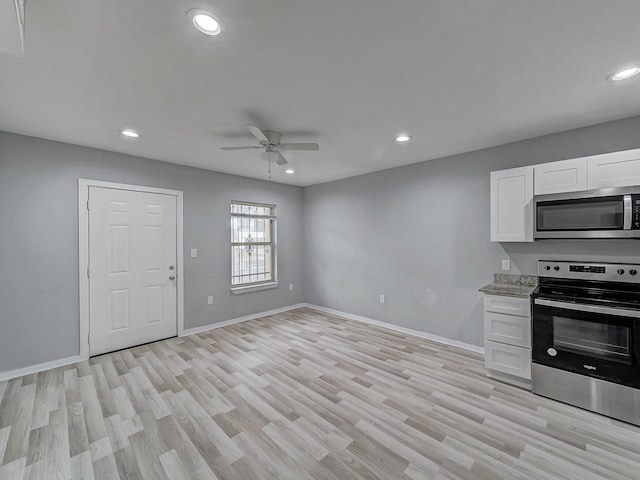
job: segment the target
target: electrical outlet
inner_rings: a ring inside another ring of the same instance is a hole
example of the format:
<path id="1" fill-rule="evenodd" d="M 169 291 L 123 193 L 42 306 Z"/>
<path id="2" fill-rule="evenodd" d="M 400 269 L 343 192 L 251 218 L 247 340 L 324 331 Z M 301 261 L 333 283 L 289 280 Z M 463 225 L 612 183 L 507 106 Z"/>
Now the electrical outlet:
<path id="1" fill-rule="evenodd" d="M 207 301 L 208 305 L 213 305 L 213 296 L 208 296 L 208 297 Z"/>
<path id="2" fill-rule="evenodd" d="M 511 268 L 511 263 L 510 259 L 503 259 L 502 262 L 502 270 L 505 271 L 509 271 Z"/>
<path id="3" fill-rule="evenodd" d="M 190 257 L 193 258 L 197 258 L 197 249 L 191 249 L 190 252 Z"/>
<path id="4" fill-rule="evenodd" d="M 295 284 L 291 283 L 289 285 L 289 289 L 291 292 L 294 288 L 294 285 Z"/>
<path id="5" fill-rule="evenodd" d="M 379 300 L 380 304 L 384 304 L 385 302 L 385 295 L 381 294 L 380 296 L 379 294 Z"/>

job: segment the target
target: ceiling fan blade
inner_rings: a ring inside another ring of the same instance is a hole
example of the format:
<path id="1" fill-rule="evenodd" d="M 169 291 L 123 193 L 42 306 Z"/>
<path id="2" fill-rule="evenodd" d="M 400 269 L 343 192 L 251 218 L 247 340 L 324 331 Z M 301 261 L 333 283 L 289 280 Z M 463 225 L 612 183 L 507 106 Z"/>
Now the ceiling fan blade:
<path id="1" fill-rule="evenodd" d="M 318 151 L 320 146 L 316 143 L 284 143 L 279 145 L 279 147 L 284 149 L 291 150 L 303 150 Z"/>
<path id="2" fill-rule="evenodd" d="M 276 163 L 279 165 L 286 165 L 288 162 L 282 155 L 280 152 L 276 152 Z"/>
<path id="3" fill-rule="evenodd" d="M 245 126 L 249 131 L 250 133 L 256 137 L 259 141 L 263 141 L 267 143 L 269 143 L 269 139 L 265 133 L 259 128 L 255 126 L 246 124 Z"/>
<path id="4" fill-rule="evenodd" d="M 259 146 L 239 146 L 237 147 L 221 147 L 222 150 L 236 150 L 255 149 L 261 149 L 265 147 Z"/>

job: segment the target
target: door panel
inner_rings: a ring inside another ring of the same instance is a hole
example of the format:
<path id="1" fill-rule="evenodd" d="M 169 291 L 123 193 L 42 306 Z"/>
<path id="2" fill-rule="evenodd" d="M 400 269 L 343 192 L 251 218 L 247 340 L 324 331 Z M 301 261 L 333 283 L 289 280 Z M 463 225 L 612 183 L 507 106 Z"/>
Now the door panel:
<path id="1" fill-rule="evenodd" d="M 162 286 L 148 286 L 146 289 L 146 323 L 148 324 L 162 321 Z"/>
<path id="2" fill-rule="evenodd" d="M 177 335 L 177 280 L 169 280 L 170 275 L 175 277 L 177 256 L 176 229 L 176 196 L 99 187 L 89 187 L 89 209 L 90 317 L 90 354 L 95 355 Z"/>
<path id="3" fill-rule="evenodd" d="M 145 231 L 146 257 L 145 272 L 156 272 L 163 269 L 163 231 L 163 227 L 153 226 L 146 226 Z"/>
<path id="4" fill-rule="evenodd" d="M 109 273 L 113 274 L 125 274 L 129 272 L 129 238 L 130 234 L 128 225 L 109 225 L 110 241 L 109 257 L 110 263 Z"/>
<path id="5" fill-rule="evenodd" d="M 130 289 L 123 289 L 121 290 L 113 290 L 109 292 L 110 299 L 109 310 L 109 333 L 120 330 L 130 328 Z"/>

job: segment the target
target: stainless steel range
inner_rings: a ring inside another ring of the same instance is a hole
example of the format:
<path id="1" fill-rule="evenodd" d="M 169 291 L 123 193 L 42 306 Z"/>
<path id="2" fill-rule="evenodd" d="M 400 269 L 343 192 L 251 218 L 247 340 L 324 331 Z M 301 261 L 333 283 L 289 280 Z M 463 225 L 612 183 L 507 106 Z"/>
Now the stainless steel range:
<path id="1" fill-rule="evenodd" d="M 640 426 L 640 264 L 587 263 L 559 261 L 538 261 L 539 289 L 533 296 L 532 385 L 535 393 L 631 423 Z"/>

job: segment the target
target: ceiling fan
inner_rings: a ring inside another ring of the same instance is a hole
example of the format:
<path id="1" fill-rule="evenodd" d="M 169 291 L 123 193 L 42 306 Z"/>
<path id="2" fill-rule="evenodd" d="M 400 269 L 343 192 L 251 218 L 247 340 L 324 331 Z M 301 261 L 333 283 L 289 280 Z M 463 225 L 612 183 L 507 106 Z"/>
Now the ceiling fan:
<path id="1" fill-rule="evenodd" d="M 284 165 L 288 163 L 279 150 L 299 150 L 318 151 L 320 146 L 316 143 L 280 143 L 281 133 L 270 130 L 263 130 L 258 127 L 251 125 L 245 125 L 248 131 L 259 141 L 260 145 L 250 146 L 224 147 L 220 148 L 224 150 L 265 149 L 261 156 L 270 163 L 274 160 L 277 165 Z"/>

